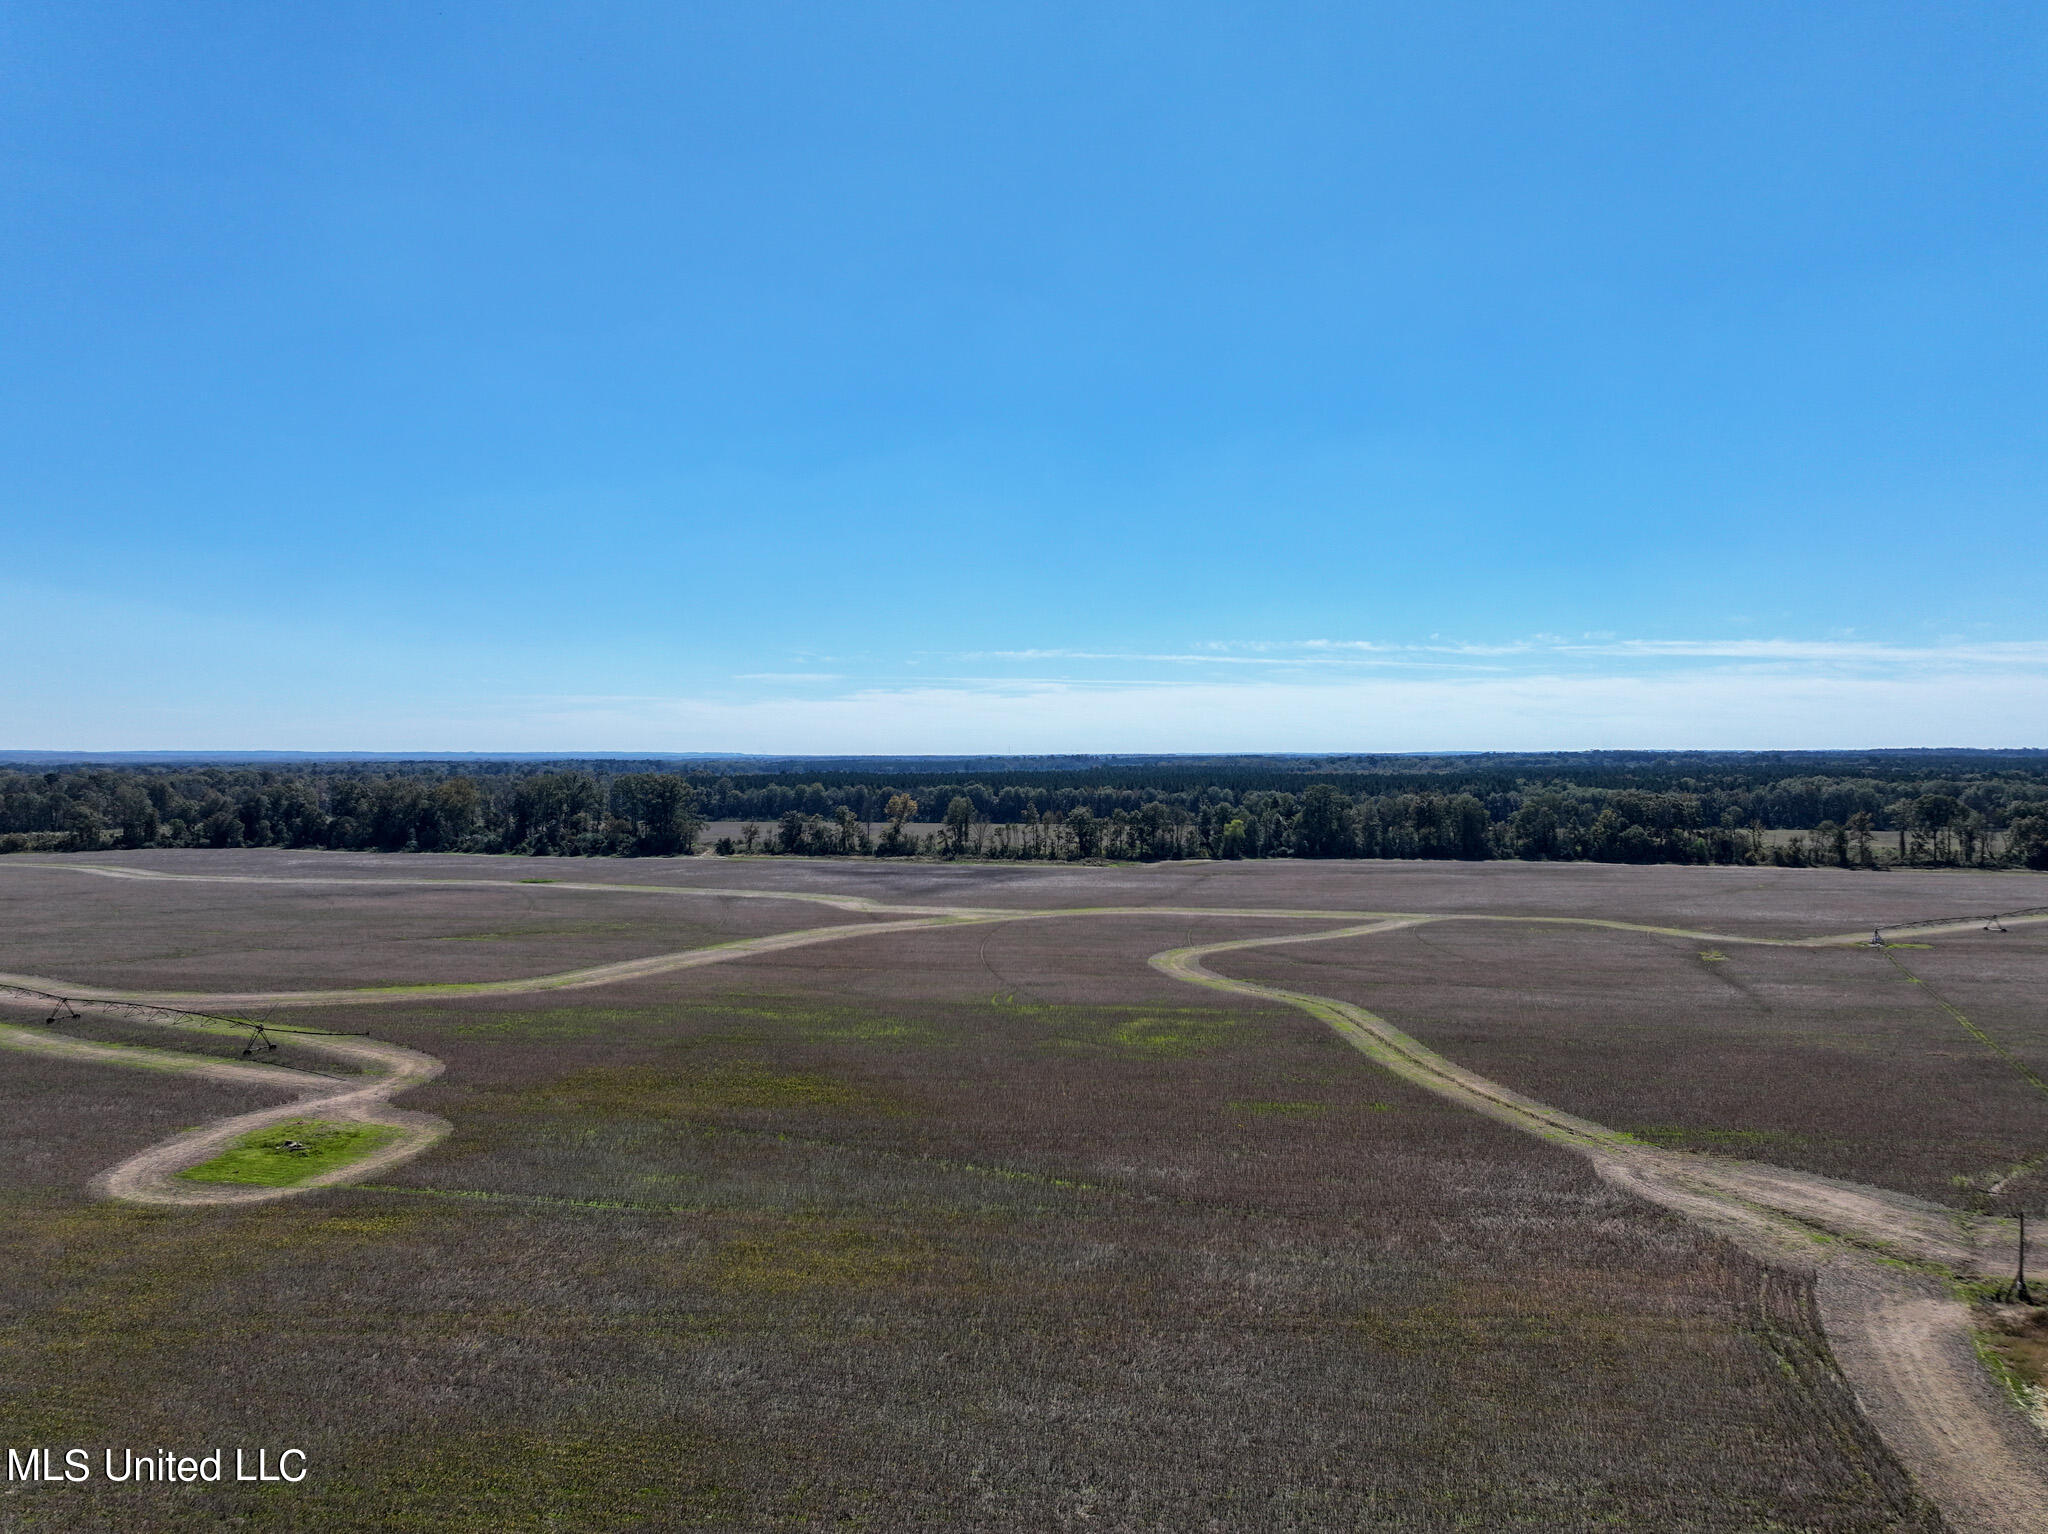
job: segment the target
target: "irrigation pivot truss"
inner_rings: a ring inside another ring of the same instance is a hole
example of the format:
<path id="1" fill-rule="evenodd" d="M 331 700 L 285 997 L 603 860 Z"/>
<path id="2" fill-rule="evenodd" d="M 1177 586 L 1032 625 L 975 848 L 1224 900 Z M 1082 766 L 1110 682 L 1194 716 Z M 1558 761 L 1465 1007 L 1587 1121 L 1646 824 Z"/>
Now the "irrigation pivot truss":
<path id="1" fill-rule="evenodd" d="M 275 1053 L 278 1047 L 271 1034 L 337 1037 L 368 1037 L 367 1030 L 348 1031 L 282 1026 L 252 1019 L 136 1001 L 107 998 L 70 996 L 14 984 L 0 984 L 0 1002 L 17 999 L 49 1008 L 43 1024 L 53 1027 L 61 1020 L 82 1018 L 81 1007 L 137 1016 L 162 1026 L 208 1029 L 223 1026 L 244 1030 L 247 1036 L 241 1055 L 246 1059 L 260 1052 Z M 332 1074 L 281 1060 L 265 1060 L 266 1064 L 326 1077 Z"/>
<path id="2" fill-rule="evenodd" d="M 1873 927 L 1873 943 L 1879 943 L 1879 934 L 1887 931 L 1900 932 L 1926 928 L 1949 927 L 1970 923 L 1981 923 L 1986 931 L 2002 931 L 2006 920 L 2040 917 L 2048 914 L 2048 906 L 2038 906 L 1979 915 L 1956 915 L 1880 924 Z"/>

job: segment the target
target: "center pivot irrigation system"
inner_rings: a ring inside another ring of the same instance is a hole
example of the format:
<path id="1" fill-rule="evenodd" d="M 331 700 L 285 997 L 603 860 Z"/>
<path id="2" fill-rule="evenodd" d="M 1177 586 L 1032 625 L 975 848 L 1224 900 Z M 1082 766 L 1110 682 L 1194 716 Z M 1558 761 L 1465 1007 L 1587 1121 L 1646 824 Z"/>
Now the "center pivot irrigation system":
<path id="1" fill-rule="evenodd" d="M 223 1026 L 244 1031 L 245 1039 L 239 1058 L 276 1055 L 280 1047 L 273 1034 L 337 1037 L 368 1037 L 368 1030 L 345 1031 L 283 1026 L 252 1019 L 141 1002 L 89 997 L 73 997 L 18 985 L 0 984 L 0 1000 L 19 999 L 49 1008 L 43 1025 L 54 1026 L 61 1020 L 81 1020 L 81 1007 L 142 1017 L 169 1026 L 186 1026 L 209 1031 Z M 332 1074 L 280 1059 L 265 1058 L 262 1063 L 322 1076 Z"/>
<path id="2" fill-rule="evenodd" d="M 48 1008 L 43 1024 L 53 1027 L 61 1021 L 82 1020 L 81 1007 L 145 1018 L 161 1026 L 186 1027 L 201 1031 L 240 1030 L 244 1037 L 241 1059 L 260 1057 L 260 1063 L 333 1079 L 332 1074 L 277 1058 L 280 1046 L 274 1035 L 368 1038 L 369 1030 L 337 1030 L 281 1026 L 263 1020 L 110 997 L 74 996 L 12 983 L 0 983 L 0 1002 L 21 1001 Z M 2007 933 L 2007 920 L 2039 920 L 2048 916 L 2048 905 L 1981 914 L 1962 914 L 1873 925 L 1868 948 L 1888 948 L 1884 934 L 1980 925 L 1985 932 Z M 2033 1299 L 2026 1277 L 2026 1226 L 2022 1212 L 2018 1270 L 2014 1282 L 2001 1290 L 1998 1297 L 2029 1302 Z M 2048 1093 L 2048 1084 L 1945 1003 L 1941 1003 L 1968 1029 L 2015 1065 L 2033 1084 Z"/>
<path id="3" fill-rule="evenodd" d="M 1974 915 L 1931 918 L 1873 926 L 1870 947 L 1884 947 L 1883 932 L 1904 932 L 1920 929 L 1957 926 L 1962 924 L 1981 922 L 1983 930 L 1989 932 L 2004 932 L 2008 930 L 2005 924 L 2006 919 L 2020 919 L 2048 915 L 2048 905 L 1992 913 L 1981 916 Z"/>

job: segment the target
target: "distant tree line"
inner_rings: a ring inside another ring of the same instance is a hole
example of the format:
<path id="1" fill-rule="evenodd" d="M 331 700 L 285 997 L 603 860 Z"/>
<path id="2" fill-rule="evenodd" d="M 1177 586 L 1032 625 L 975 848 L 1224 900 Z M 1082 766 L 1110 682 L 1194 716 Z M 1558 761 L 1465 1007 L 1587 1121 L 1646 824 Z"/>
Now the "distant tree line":
<path id="1" fill-rule="evenodd" d="M 1608 756 L 1407 760 L 1397 766 L 1309 763 L 1290 774 L 1271 759 L 1084 768 L 993 771 L 969 780 L 915 772 L 866 776 L 841 768 L 806 779 L 801 772 L 661 771 L 656 763 L 324 764 L 284 767 L 85 766 L 0 773 L 0 851 L 170 847 L 274 847 L 662 857 L 696 850 L 706 821 L 735 823 L 715 850 L 735 854 L 1033 859 L 1425 858 L 1882 867 L 1903 864 L 2048 868 L 2048 755 L 1899 753 L 1900 760 L 1779 763 L 1704 753 L 1628 761 Z"/>
<path id="2" fill-rule="evenodd" d="M 217 769 L 166 771 L 96 769 L 77 773 L 0 774 L 0 852 L 60 844 L 65 850 L 162 847 L 286 847 L 384 851 L 515 852 L 539 855 L 673 855 L 695 851 L 701 825 L 691 785 L 680 775 L 651 773 L 599 777 L 576 770 L 487 779 L 458 773 L 390 775 Z"/>

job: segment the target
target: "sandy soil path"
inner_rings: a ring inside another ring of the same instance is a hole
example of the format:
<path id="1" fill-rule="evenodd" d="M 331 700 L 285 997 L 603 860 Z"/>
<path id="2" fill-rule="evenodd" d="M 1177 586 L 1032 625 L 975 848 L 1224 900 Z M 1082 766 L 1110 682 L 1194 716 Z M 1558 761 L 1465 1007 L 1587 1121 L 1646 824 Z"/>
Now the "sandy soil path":
<path id="1" fill-rule="evenodd" d="M 536 976 L 489 982 L 457 982 L 293 991 L 215 992 L 136 991 L 90 986 L 44 977 L 0 973 L 0 985 L 60 994 L 75 1002 L 113 1002 L 203 1011 L 379 1005 L 456 997 L 515 995 L 598 987 L 780 951 L 860 937 L 999 919 L 1003 913 L 964 912 L 922 916 L 902 921 L 836 925 L 776 934 Z"/>
<path id="2" fill-rule="evenodd" d="M 293 1008 L 415 1002 L 440 996 L 489 996 L 591 988 L 724 962 L 760 953 L 936 926 L 1082 918 L 1181 918 L 1206 920 L 1367 922 L 1465 921 L 1590 927 L 1725 944 L 1790 947 L 1839 946 L 1868 942 L 1864 932 L 1797 938 L 1718 934 L 1711 931 L 1598 918 L 1416 913 L 1276 907 L 1230 908 L 1159 905 L 1090 906 L 1036 909 L 887 902 L 866 897 L 799 892 L 734 890 L 722 887 L 562 881 L 532 884 L 519 881 L 460 878 L 190 874 L 81 863 L 23 862 L 6 866 L 148 882 L 337 887 L 385 886 L 468 889 L 499 892 L 621 895 L 782 901 L 814 904 L 858 914 L 902 919 L 813 928 L 511 980 L 284 991 L 178 992 L 109 989 L 31 975 L 0 973 L 0 984 L 60 992 L 75 999 L 131 1002 L 197 1009 Z"/>
<path id="3" fill-rule="evenodd" d="M 149 1147 L 93 1178 L 92 1189 L 103 1196 L 152 1205 L 216 1205 L 266 1202 L 365 1178 L 422 1152 L 450 1132 L 450 1124 L 436 1116 L 393 1108 L 389 1099 L 440 1074 L 443 1062 L 423 1053 L 373 1039 L 307 1034 L 294 1041 L 360 1074 L 327 1076 L 281 1067 L 214 1060 L 173 1051 L 92 1043 L 29 1027 L 0 1024 L 0 1046 L 100 1064 L 171 1071 L 200 1078 L 270 1089 L 287 1095 L 277 1104 L 210 1122 Z M 285 1188 L 181 1181 L 176 1174 L 215 1157 L 241 1136 L 297 1117 L 374 1124 L 398 1130 L 398 1137 L 372 1154 Z"/>
<path id="4" fill-rule="evenodd" d="M 1463 1106 L 1586 1155 L 1608 1181 L 1718 1232 L 1764 1258 L 1814 1274 L 1826 1333 L 1864 1411 L 1959 1534 L 2037 1534 L 2048 1529 L 2048 1445 L 1975 1359 L 1968 1308 L 1941 1280 L 2000 1268 L 2011 1240 L 1998 1221 L 1974 1221 L 1920 1200 L 1768 1166 L 1659 1150 L 1530 1098 L 1447 1059 L 1362 1006 L 1231 978 L 1203 965 L 1205 957 L 1258 947 L 1370 936 L 1436 920 L 1495 921 L 1639 931 L 1721 944 L 1814 947 L 1868 942 L 1865 932 L 1798 938 L 1741 936 L 1593 918 L 1144 906 L 1036 910 L 895 904 L 842 895 L 600 883 L 176 874 L 93 865 L 37 865 L 105 877 L 252 884 L 405 884 L 478 889 L 794 900 L 898 920 L 833 925 L 517 980 L 487 983 L 213 995 L 107 991 L 34 976 L 0 976 L 0 982 L 92 1000 L 202 1009 L 366 1005 L 453 995 L 508 995 L 599 986 L 816 944 L 933 927 L 1093 916 L 1338 923 L 1318 930 L 1222 941 L 1156 953 L 1149 963 L 1177 980 L 1293 1006 L 1317 1018 L 1381 1067 Z M 105 1195 L 149 1203 L 251 1203 L 363 1178 L 420 1152 L 448 1131 L 445 1121 L 391 1107 L 391 1097 L 438 1074 L 441 1062 L 402 1047 L 356 1038 L 310 1037 L 305 1041 L 368 1075 L 339 1083 L 279 1082 L 283 1072 L 60 1038 L 37 1030 L 0 1025 L 0 1045 L 296 1089 L 289 1102 L 222 1120 L 149 1148 L 94 1180 Z M 177 1182 L 174 1175 L 255 1128 L 310 1113 L 395 1126 L 402 1137 L 374 1156 L 291 1189 L 232 1189 Z M 1976 920 L 1916 928 L 1916 937 L 1974 929 Z"/>
<path id="5" fill-rule="evenodd" d="M 1370 935 L 1415 924 L 1394 920 L 1335 931 L 1219 942 L 1155 954 L 1153 967 L 1190 983 L 1285 1003 L 1317 1017 L 1381 1066 L 1450 1100 L 1587 1155 L 1607 1181 L 1717 1231 L 1765 1260 L 1813 1274 L 1829 1343 L 1863 1410 L 1958 1534 L 2038 1534 L 2048 1527 L 2048 1442 L 1990 1377 L 1975 1355 L 1970 1308 L 1943 1279 L 2002 1267 L 2011 1246 L 2000 1222 L 1976 1219 L 1906 1196 L 1766 1166 L 1651 1149 L 1597 1124 L 1561 1113 L 1451 1062 L 1380 1017 L 1351 1003 L 1230 978 L 1205 967 L 1203 958 L 1242 949 Z"/>

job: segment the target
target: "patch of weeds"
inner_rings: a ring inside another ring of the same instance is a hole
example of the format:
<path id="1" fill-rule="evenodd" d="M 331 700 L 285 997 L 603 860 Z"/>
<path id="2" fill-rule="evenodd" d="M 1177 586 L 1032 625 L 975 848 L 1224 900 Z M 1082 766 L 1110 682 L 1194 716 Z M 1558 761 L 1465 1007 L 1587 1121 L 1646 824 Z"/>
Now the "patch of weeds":
<path id="1" fill-rule="evenodd" d="M 592 1412 L 547 1426 L 462 1418 L 358 1440 L 324 1483 L 300 1495 L 312 1508 L 255 1512 L 258 1528 L 375 1527 L 405 1534 L 474 1534 L 507 1529 L 577 1529 L 599 1534 L 663 1527 L 795 1526 L 809 1510 L 805 1489 L 759 1472 L 763 1450 L 701 1421 L 666 1419 L 657 1427 Z"/>
<path id="2" fill-rule="evenodd" d="M 2017 1406 L 2044 1430 L 2048 1431 L 2048 1369 L 2048 1332 L 2039 1321 L 2044 1312 L 2032 1307 L 1995 1307 L 1992 1325 L 1972 1327 L 1972 1343 L 1977 1356 Z M 2035 1319 L 2016 1322 L 1995 1313 L 2030 1308 Z"/>
<path id="3" fill-rule="evenodd" d="M 588 923 L 548 928 L 532 928 L 520 930 L 484 931 L 436 936 L 432 941 L 473 943 L 482 942 L 513 942 L 565 937 L 579 937 L 633 930 L 628 925 L 620 923 Z"/>
<path id="4" fill-rule="evenodd" d="M 1118 1024 L 1109 1031 L 1109 1040 L 1117 1047 L 1137 1054 L 1174 1058 L 1185 1058 L 1207 1053 L 1221 1046 L 1240 1025 L 1231 1018 L 1140 1017 Z"/>
<path id="5" fill-rule="evenodd" d="M 796 1025 L 828 1019 L 839 1014 L 836 1009 L 817 1005 L 800 997 L 782 997 L 745 992 L 727 994 L 708 1001 L 683 1004 L 681 1010 L 691 1015 L 715 1018 L 752 1018 Z"/>
<path id="6" fill-rule="evenodd" d="M 2040 1393 L 2048 1389 L 2048 1306 L 1993 1302 L 1977 1307 L 1983 1324 L 1976 1333 L 1979 1351 L 2015 1392 L 2030 1402 L 2041 1399 Z"/>
<path id="7" fill-rule="evenodd" d="M 1712 963 L 1728 962 L 1726 954 L 1716 949 L 1700 950 L 1698 956 L 1703 962 Z"/>
<path id="8" fill-rule="evenodd" d="M 454 1034 L 463 1037 L 510 1039 L 578 1039 L 601 1035 L 622 1028 L 668 1020 L 665 1012 L 652 1008 L 559 1007 L 504 1014 L 456 1026 Z"/>
<path id="9" fill-rule="evenodd" d="M 713 1019 L 750 1019 L 776 1025 L 784 1035 L 810 1042 L 894 1043 L 923 1045 L 941 1043 L 946 1036 L 937 1028 L 898 1017 L 876 1014 L 859 1009 L 821 1007 L 794 1002 L 751 1001 L 740 1003 L 725 1001 L 690 1009 L 694 1012 Z M 750 1036 L 758 1040 L 769 1035 L 757 1033 Z M 707 1034 L 699 1037 L 716 1038 L 721 1035 Z"/>
<path id="10" fill-rule="evenodd" d="M 1344 1324 L 1356 1337 L 1377 1349 L 1408 1357 L 1448 1354 L 1478 1356 L 1508 1345 L 1562 1341 L 1568 1334 L 1561 1320 L 1545 1316 L 1507 1312 L 1474 1314 L 1452 1305 L 1428 1304 L 1414 1307 L 1390 1308 L 1360 1314 Z"/>
<path id="11" fill-rule="evenodd" d="M 1312 1102 L 1281 1101 L 1231 1101 L 1228 1106 L 1232 1111 L 1257 1116 L 1286 1117 L 1301 1117 L 1318 1115 L 1328 1111 L 1327 1104 Z"/>
<path id="12" fill-rule="evenodd" d="M 388 1126 L 359 1123 L 340 1123 L 308 1119 L 289 1121 L 244 1135 L 220 1156 L 177 1174 L 181 1179 L 199 1182 L 291 1186 L 354 1161 L 398 1139 L 402 1131 Z"/>
<path id="13" fill-rule="evenodd" d="M 940 1264 L 928 1243 L 851 1224 L 798 1222 L 764 1235 L 739 1237 L 724 1244 L 718 1254 L 718 1281 L 722 1287 L 749 1292 L 785 1295 L 821 1290 L 855 1290 L 892 1288 L 930 1273 Z"/>
<path id="14" fill-rule="evenodd" d="M 809 1041 L 875 1043 L 927 1046 L 942 1042 L 942 1034 L 930 1027 L 897 1019 L 871 1018 L 838 1023 L 802 1026 L 797 1029 L 799 1036 Z"/>
<path id="15" fill-rule="evenodd" d="M 551 884 L 559 881 L 550 877 L 525 877 L 516 882 L 524 884 Z"/>
<path id="16" fill-rule="evenodd" d="M 757 997 L 744 993 L 707 1002 L 685 1004 L 664 1010 L 643 1009 L 631 1015 L 657 1019 L 673 1030 L 683 1030 L 692 1043 L 762 1044 L 778 1038 L 795 1038 L 806 1042 L 930 1046 L 946 1042 L 947 1035 L 938 1027 L 854 1008 L 823 1007 L 794 998 Z M 768 1024 L 769 1028 L 717 1027 L 738 1021 Z"/>
<path id="17" fill-rule="evenodd" d="M 1776 1324 L 1768 1316 L 1760 1315 L 1753 1320 L 1738 1324 L 1737 1330 L 1750 1338 L 1768 1355 L 1783 1378 L 1796 1383 L 1800 1380 L 1803 1368 L 1810 1369 L 1821 1363 L 1821 1356 L 1809 1339 Z"/>
<path id="18" fill-rule="evenodd" d="M 312 1234 L 322 1239 L 351 1238 L 379 1241 L 388 1240 L 415 1230 L 423 1223 L 416 1213 L 406 1211 L 336 1215 L 323 1219 L 313 1230 Z"/>
<path id="19" fill-rule="evenodd" d="M 594 1067 L 569 1074 L 541 1091 L 541 1108 L 561 1104 L 601 1118 L 659 1120 L 738 1111 L 811 1110 L 876 1113 L 902 1112 L 902 1107 L 882 1093 L 815 1072 L 780 1070 L 758 1061 L 726 1061 L 687 1073 L 655 1066 Z"/>
<path id="20" fill-rule="evenodd" d="M 856 1109 L 877 1107 L 879 1096 L 815 1072 L 778 1071 L 764 1064 L 734 1061 L 686 1079 L 683 1085 L 686 1100 L 691 1109 L 716 1111 L 835 1108 Z"/>
<path id="21" fill-rule="evenodd" d="M 463 1201 L 579 1211 L 591 1210 L 631 1215 L 665 1215 L 707 1212 L 710 1206 L 701 1204 L 657 1203 L 636 1203 L 620 1199 L 579 1198 L 533 1193 L 478 1189 L 445 1188 L 376 1184 L 357 1184 L 354 1190 L 426 1200 Z"/>
<path id="22" fill-rule="evenodd" d="M 1677 1125 L 1640 1126 L 1628 1132 L 1626 1138 L 1636 1142 L 1668 1149 L 1705 1149 L 1756 1154 L 1767 1150 L 1800 1151 L 1808 1149 L 1811 1142 L 1807 1136 L 1777 1130 L 1700 1128 Z"/>
<path id="23" fill-rule="evenodd" d="M 1104 1052 L 1159 1059 L 1186 1059 L 1212 1053 L 1230 1045 L 1246 1026 L 1243 1019 L 1218 1010 L 1196 1009 L 1132 1010 L 1120 1016 L 1106 1009 L 1018 1007 L 1004 1010 L 1047 1014 L 1058 1032 L 1045 1046 L 1059 1051 Z"/>
<path id="24" fill-rule="evenodd" d="M 2024 1187 L 2035 1180 L 2045 1159 L 2037 1154 L 2014 1163 L 1997 1165 L 1973 1172 L 1952 1174 L 1948 1181 L 1951 1188 L 1956 1190 L 1965 1206 L 1979 1213 L 1990 1213 L 1999 1194 L 2007 1192 L 2016 1182 Z"/>

